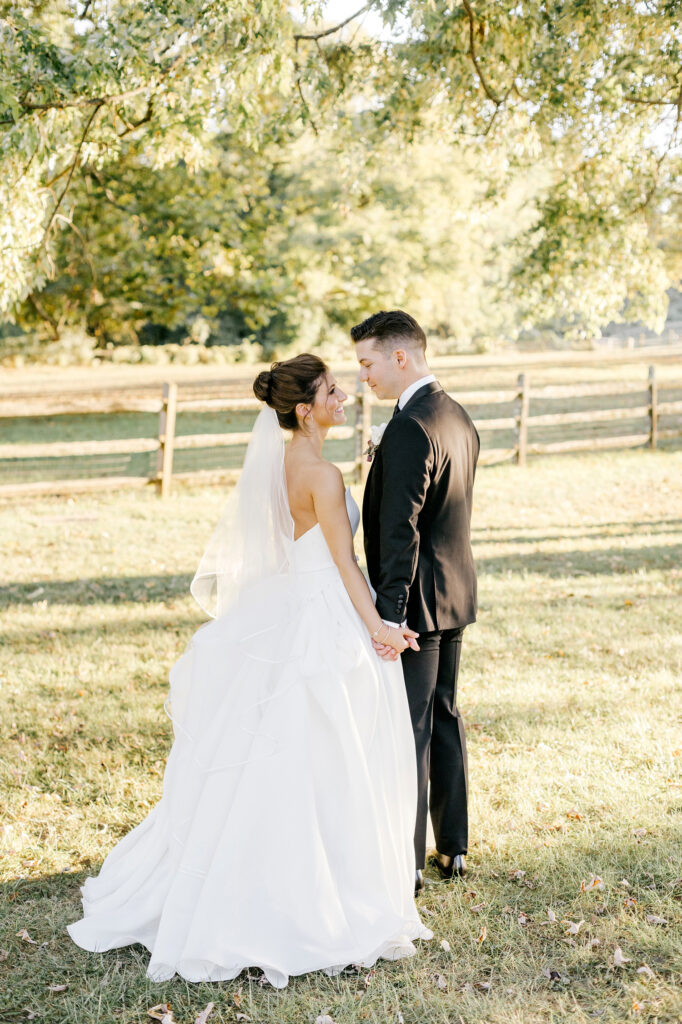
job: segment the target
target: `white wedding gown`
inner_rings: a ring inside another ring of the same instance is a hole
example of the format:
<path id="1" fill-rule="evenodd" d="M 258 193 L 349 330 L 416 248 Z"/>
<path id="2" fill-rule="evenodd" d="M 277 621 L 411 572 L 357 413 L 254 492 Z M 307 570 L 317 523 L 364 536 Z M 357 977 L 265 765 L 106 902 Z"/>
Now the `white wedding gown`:
<path id="1" fill-rule="evenodd" d="M 88 878 L 83 888 L 83 918 L 67 928 L 74 941 L 85 950 L 100 951 L 142 942 L 151 952 L 147 975 L 158 982 L 178 974 L 192 982 L 230 980 L 249 966 L 261 968 L 274 987 L 285 987 L 290 976 L 321 969 L 333 974 L 350 964 L 372 965 L 380 957 L 395 959 L 415 953 L 414 939 L 432 937 L 419 918 L 414 899 L 413 834 L 417 794 L 415 748 L 400 663 L 380 661 L 346 591 L 318 524 L 293 543 L 293 573 L 264 580 L 235 607 L 199 629 L 170 674 L 170 696 L 175 738 L 165 772 L 162 797 L 149 816 L 110 851 L 97 878 Z M 349 491 L 346 505 L 355 531 L 360 515 Z"/>

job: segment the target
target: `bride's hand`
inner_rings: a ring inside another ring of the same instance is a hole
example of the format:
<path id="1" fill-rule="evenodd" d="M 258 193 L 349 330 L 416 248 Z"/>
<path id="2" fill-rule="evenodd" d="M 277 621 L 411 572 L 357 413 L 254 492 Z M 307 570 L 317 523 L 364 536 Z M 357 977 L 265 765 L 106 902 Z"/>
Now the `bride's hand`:
<path id="1" fill-rule="evenodd" d="M 388 627 L 388 632 L 386 636 L 382 635 L 380 644 L 375 640 L 372 641 L 374 648 L 379 656 L 388 660 L 396 660 L 398 655 L 409 647 L 416 651 L 420 650 L 417 641 L 418 633 L 405 626 L 399 627 Z"/>

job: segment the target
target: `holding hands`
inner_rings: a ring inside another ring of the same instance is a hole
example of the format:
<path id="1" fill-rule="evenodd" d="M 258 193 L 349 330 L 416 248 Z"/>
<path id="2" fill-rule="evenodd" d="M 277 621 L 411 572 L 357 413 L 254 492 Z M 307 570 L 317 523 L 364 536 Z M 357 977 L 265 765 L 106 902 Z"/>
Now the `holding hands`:
<path id="1" fill-rule="evenodd" d="M 395 627 L 383 622 L 371 636 L 372 644 L 378 656 L 385 660 L 395 661 L 401 653 L 409 647 L 417 652 L 419 648 L 417 641 L 419 634 L 404 625 Z"/>

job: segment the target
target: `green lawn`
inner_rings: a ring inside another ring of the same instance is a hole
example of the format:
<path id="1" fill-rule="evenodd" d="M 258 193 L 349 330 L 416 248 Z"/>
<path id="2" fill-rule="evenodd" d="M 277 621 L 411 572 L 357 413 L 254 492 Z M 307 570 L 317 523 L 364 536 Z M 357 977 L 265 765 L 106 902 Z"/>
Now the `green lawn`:
<path id="1" fill-rule="evenodd" d="M 190 578 L 225 496 L 220 488 L 178 489 L 167 503 L 146 491 L 0 505 L 0 577 L 9 584 L 0 593 L 0 768 L 2 789 L 0 939 L 0 1022 L 34 1019 L 51 1024 L 142 1024 L 153 1005 L 168 1001 L 178 1024 L 191 1024 L 210 1000 L 216 1004 L 208 1022 L 311 1022 L 328 1013 L 337 1024 L 518 1024 L 681 1020 L 682 748 L 680 685 L 682 662 L 682 451 L 537 458 L 526 469 L 505 465 L 478 472 L 474 540 L 480 579 L 480 621 L 467 631 L 461 673 L 461 704 L 468 723 L 472 823 L 471 872 L 464 884 L 431 883 L 419 904 L 436 937 L 414 959 L 332 979 L 316 975 L 293 980 L 282 993 L 261 985 L 256 972 L 225 985 L 152 984 L 145 978 L 146 953 L 140 946 L 93 956 L 72 945 L 64 926 L 79 915 L 79 884 L 158 799 L 171 725 L 163 712 L 168 670 L 202 618 L 187 592 Z M 627 960 L 614 966 L 617 948 Z"/>

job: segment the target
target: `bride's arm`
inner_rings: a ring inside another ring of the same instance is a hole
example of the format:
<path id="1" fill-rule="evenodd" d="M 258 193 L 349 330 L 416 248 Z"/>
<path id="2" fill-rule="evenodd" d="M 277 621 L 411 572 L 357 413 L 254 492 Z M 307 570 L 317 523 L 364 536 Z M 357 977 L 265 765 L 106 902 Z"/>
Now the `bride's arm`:
<path id="1" fill-rule="evenodd" d="M 395 628 L 386 626 L 376 610 L 367 582 L 356 562 L 352 534 L 346 508 L 343 479 L 339 469 L 330 463 L 325 463 L 316 475 L 312 493 L 315 512 L 327 544 L 352 602 L 371 636 L 399 652 L 408 646 L 406 636 L 415 638 L 419 635 L 406 628 Z"/>

